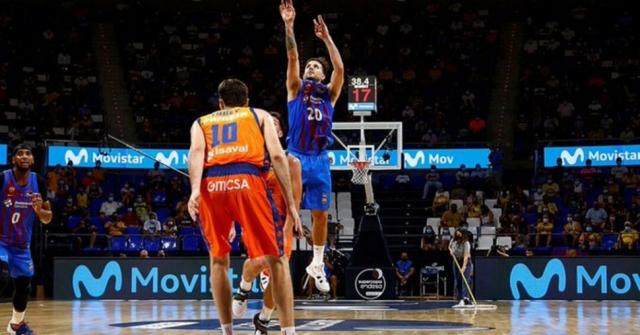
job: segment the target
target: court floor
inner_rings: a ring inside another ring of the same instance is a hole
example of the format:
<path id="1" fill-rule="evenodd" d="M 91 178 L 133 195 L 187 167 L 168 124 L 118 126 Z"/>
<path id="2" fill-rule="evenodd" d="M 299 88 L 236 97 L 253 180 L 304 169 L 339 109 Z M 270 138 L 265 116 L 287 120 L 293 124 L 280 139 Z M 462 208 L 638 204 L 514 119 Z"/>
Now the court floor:
<path id="1" fill-rule="evenodd" d="M 640 327 L 640 301 L 528 301 L 488 302 L 499 306 L 495 311 L 462 311 L 450 309 L 452 302 L 385 301 L 379 302 L 343 301 L 330 302 L 300 301 L 296 302 L 297 326 L 300 334 L 404 334 L 538 334 L 638 334 Z M 51 335 L 86 334 L 215 334 L 218 325 L 214 303 L 202 301 L 48 301 L 31 301 L 27 313 L 27 320 L 37 333 Z M 244 319 L 234 321 L 236 334 L 250 334 L 250 318 L 260 307 L 260 302 L 250 302 L 250 309 Z M 3 302 L 0 306 L 1 316 L 8 321 L 10 317 L 11 305 Z M 273 334 L 279 334 L 274 324 Z"/>

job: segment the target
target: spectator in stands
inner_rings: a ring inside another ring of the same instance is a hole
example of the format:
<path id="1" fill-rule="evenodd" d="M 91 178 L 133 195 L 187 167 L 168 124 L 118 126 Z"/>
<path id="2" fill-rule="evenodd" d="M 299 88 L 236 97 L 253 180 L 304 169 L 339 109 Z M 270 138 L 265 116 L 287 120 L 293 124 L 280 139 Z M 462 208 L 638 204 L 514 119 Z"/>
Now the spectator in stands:
<path id="1" fill-rule="evenodd" d="M 446 228 L 458 228 L 464 220 L 464 218 L 460 212 L 459 212 L 456 204 L 453 202 L 450 206 L 450 209 L 444 212 L 441 218 L 441 227 Z"/>
<path id="2" fill-rule="evenodd" d="M 57 193 L 57 189 L 59 184 L 58 182 L 62 177 L 61 168 L 60 164 L 56 165 L 54 169 L 50 170 L 46 175 L 47 179 L 47 188 L 49 193 L 47 194 L 47 198 L 51 199 L 55 199 L 55 197 Z"/>
<path id="3" fill-rule="evenodd" d="M 488 177 L 486 171 L 482 168 L 480 164 L 476 164 L 474 170 L 471 172 L 470 177 L 470 186 L 475 190 L 484 190 L 487 177 Z"/>
<path id="4" fill-rule="evenodd" d="M 137 217 L 140 222 L 144 222 L 148 219 L 148 215 L 149 209 L 147 204 L 143 199 L 142 195 L 138 194 L 135 199 L 134 204 L 133 202 L 133 207 Z"/>
<path id="5" fill-rule="evenodd" d="M 152 188 L 163 185 L 165 176 L 164 172 L 160 169 L 160 163 L 156 161 L 154 164 L 154 168 L 147 173 L 147 179 L 149 184 Z"/>
<path id="6" fill-rule="evenodd" d="M 62 212 L 63 220 L 67 220 L 69 216 L 75 215 L 78 214 L 78 209 L 76 205 L 74 203 L 73 198 L 69 197 L 67 199 Z"/>
<path id="7" fill-rule="evenodd" d="M 67 185 L 69 186 L 70 190 L 75 190 L 77 185 L 77 177 L 76 179 L 77 174 L 76 170 L 73 167 L 73 161 L 69 160 L 66 166 L 62 171 L 63 178 L 64 178 Z"/>
<path id="8" fill-rule="evenodd" d="M 111 214 L 113 215 L 109 215 L 110 219 L 105 225 L 105 230 L 108 236 L 111 237 L 121 236 L 123 235 L 126 228 L 126 226 L 124 222 L 118 218 L 116 214 Z"/>
<path id="9" fill-rule="evenodd" d="M 546 199 L 542 202 L 544 203 L 538 207 L 538 213 L 543 215 L 545 214 L 549 215 L 554 216 L 558 213 L 558 208 L 555 202 Z"/>
<path id="10" fill-rule="evenodd" d="M 161 224 L 159 220 L 157 220 L 157 216 L 156 213 L 152 212 L 149 215 L 149 219 L 144 223 L 143 230 L 143 234 L 151 236 L 155 236 L 160 233 L 161 233 L 162 228 Z"/>
<path id="11" fill-rule="evenodd" d="M 481 207 L 481 218 L 480 216 L 482 226 L 495 226 L 496 224 L 495 217 L 493 212 L 487 205 L 483 204 Z"/>
<path id="12" fill-rule="evenodd" d="M 587 185 L 587 186 L 591 186 L 592 185 L 594 180 L 597 176 L 599 172 L 597 169 L 592 166 L 592 161 L 588 158 L 585 162 L 586 166 L 579 171 L 580 175 Z"/>
<path id="13" fill-rule="evenodd" d="M 619 156 L 616 160 L 616 166 L 612 168 L 611 168 L 610 172 L 613 178 L 618 182 L 622 182 L 623 178 L 629 171 L 629 170 L 626 166 L 622 166 L 622 160 Z"/>
<path id="14" fill-rule="evenodd" d="M 563 165 L 563 161 L 562 158 L 557 158 L 556 161 L 556 166 L 552 169 L 551 174 L 551 178 L 554 182 L 559 183 L 562 181 L 564 175 L 565 169 Z"/>
<path id="15" fill-rule="evenodd" d="M 140 221 L 139 221 L 137 216 L 132 207 L 127 207 L 125 214 L 124 214 L 122 219 L 123 221 L 127 227 L 139 227 L 140 225 Z"/>
<path id="16" fill-rule="evenodd" d="M 401 296 L 412 295 L 412 278 L 415 273 L 415 269 L 411 260 L 410 260 L 407 251 L 402 251 L 400 258 L 396 263 L 396 276 L 398 280 L 398 294 Z"/>
<path id="17" fill-rule="evenodd" d="M 142 258 L 149 258 L 149 254 L 147 250 L 146 249 L 142 249 L 139 254 L 139 257 Z"/>
<path id="18" fill-rule="evenodd" d="M 503 162 L 503 155 L 499 146 L 496 145 L 492 147 L 488 158 L 491 165 L 491 169 L 493 178 L 495 179 L 495 183 L 498 188 L 502 186 Z"/>
<path id="19" fill-rule="evenodd" d="M 182 180 L 176 175 L 174 175 L 171 179 L 169 183 L 168 190 L 168 203 L 173 204 L 175 204 L 185 192 L 184 192 Z"/>
<path id="20" fill-rule="evenodd" d="M 469 202 L 467 203 L 465 212 L 468 219 L 469 218 L 476 218 L 480 219 L 482 215 L 482 212 L 480 202 L 476 197 Z"/>
<path id="21" fill-rule="evenodd" d="M 541 239 L 545 239 L 547 241 L 544 241 L 546 247 L 550 246 L 552 236 L 553 228 L 553 223 L 548 215 L 544 215 L 542 219 L 538 221 L 536 228 L 536 233 L 535 240 L 536 246 L 540 246 Z"/>
<path id="22" fill-rule="evenodd" d="M 601 231 L 603 223 L 607 220 L 608 215 L 606 211 L 603 207 L 603 204 L 598 202 L 594 202 L 593 207 L 588 210 L 585 216 L 586 222 L 592 226 L 595 231 Z"/>
<path id="23" fill-rule="evenodd" d="M 430 193 L 431 189 L 435 189 L 436 190 L 440 189 L 443 185 L 440 179 L 440 174 L 438 173 L 435 165 L 431 165 L 429 172 L 426 176 L 426 181 L 423 190 L 422 200 L 426 200 Z"/>
<path id="24" fill-rule="evenodd" d="M 633 141 L 635 139 L 635 135 L 631 127 L 627 127 L 620 133 L 619 137 L 621 141 L 625 143 L 629 143 Z"/>
<path id="25" fill-rule="evenodd" d="M 111 192 L 108 196 L 107 200 L 101 204 L 100 211 L 105 213 L 108 216 L 110 216 L 117 212 L 117 210 L 123 205 L 119 202 L 115 201 L 114 196 Z"/>
<path id="26" fill-rule="evenodd" d="M 167 206 L 167 194 L 164 187 L 161 183 L 155 183 L 155 184 L 152 189 L 150 194 L 152 207 L 155 209 L 160 208 L 166 208 Z"/>
<path id="27" fill-rule="evenodd" d="M 101 162 L 100 160 L 96 160 L 94 168 L 91 170 L 91 174 L 94 180 L 98 185 L 102 185 L 104 181 L 106 176 L 106 172 L 105 170 L 101 168 Z"/>
<path id="28" fill-rule="evenodd" d="M 446 210 L 449 204 L 449 192 L 444 190 L 441 186 L 436 193 L 433 200 L 432 207 L 433 216 L 441 216 Z"/>
<path id="29" fill-rule="evenodd" d="M 433 228 L 433 227 L 430 226 L 426 224 L 423 230 L 423 235 L 421 241 L 421 249 L 425 251 L 432 251 L 437 249 L 436 241 L 437 235 Z"/>
<path id="30" fill-rule="evenodd" d="M 542 186 L 542 190 L 543 190 L 545 200 L 552 201 L 553 201 L 558 197 L 560 192 L 560 188 L 559 186 L 553 179 L 549 178 L 546 183 Z"/>
<path id="31" fill-rule="evenodd" d="M 57 189 L 55 195 L 55 199 L 60 200 L 68 198 L 68 197 L 71 193 L 70 192 L 70 188 L 65 179 L 63 178 L 58 179 L 58 184 Z"/>
<path id="32" fill-rule="evenodd" d="M 165 236 L 172 237 L 176 237 L 178 229 L 174 218 L 170 217 L 168 217 L 162 227 L 162 235 Z"/>
<path id="33" fill-rule="evenodd" d="M 78 234 L 82 236 L 76 236 L 76 241 L 78 249 L 82 249 L 82 247 L 86 246 L 89 248 L 94 248 L 97 235 L 95 226 L 91 225 L 88 218 L 83 218 L 78 225 L 72 231 L 73 234 Z"/>
<path id="34" fill-rule="evenodd" d="M 157 257 L 166 257 L 166 254 L 164 250 L 159 250 L 157 254 Z"/>
<path id="35" fill-rule="evenodd" d="M 567 222 L 564 226 L 563 233 L 563 238 L 565 243 L 568 247 L 573 248 L 577 247 L 579 237 L 582 232 L 582 228 L 580 223 L 575 216 L 569 215 L 567 218 Z"/>
<path id="36" fill-rule="evenodd" d="M 344 228 L 343 227 L 338 221 L 339 220 L 335 220 L 331 214 L 328 214 L 328 221 L 327 225 L 328 225 L 327 231 L 328 235 L 327 235 L 328 240 L 331 240 L 338 241 L 340 235 L 340 231 Z"/>
<path id="37" fill-rule="evenodd" d="M 122 202 L 123 206 L 128 207 L 132 206 L 134 199 L 135 194 L 135 190 L 131 187 L 129 183 L 125 183 L 121 189 L 120 192 L 121 200 L 121 204 Z"/>
<path id="38" fill-rule="evenodd" d="M 466 168 L 467 167 L 463 164 L 462 164 L 459 169 L 456 173 L 455 175 L 456 179 L 457 182 L 464 186 L 466 186 L 469 179 L 470 175 Z"/>
<path id="39" fill-rule="evenodd" d="M 583 232 L 580 236 L 578 243 L 580 249 L 587 251 L 588 250 L 594 250 L 598 248 L 600 241 L 600 234 L 595 232 L 591 222 L 585 223 L 585 227 Z"/>
<path id="40" fill-rule="evenodd" d="M 624 229 L 620 232 L 619 237 L 619 244 L 621 249 L 630 249 L 628 250 L 636 249 L 638 240 L 639 238 L 639 234 L 637 230 L 632 227 L 632 223 L 629 221 L 624 222 Z"/>
<path id="41" fill-rule="evenodd" d="M 85 187 L 79 187 L 76 196 L 76 204 L 80 212 L 84 214 L 86 214 L 88 210 L 89 204 L 89 199 L 88 195 L 85 191 Z"/>
<path id="42" fill-rule="evenodd" d="M 622 181 L 625 187 L 625 189 L 631 190 L 635 190 L 640 184 L 640 177 L 636 174 L 634 172 L 631 168 L 627 173 L 623 176 Z"/>
<path id="43" fill-rule="evenodd" d="M 95 182 L 93 182 L 89 187 L 87 192 L 90 199 L 93 200 L 100 199 L 102 196 L 103 192 L 101 187 Z"/>

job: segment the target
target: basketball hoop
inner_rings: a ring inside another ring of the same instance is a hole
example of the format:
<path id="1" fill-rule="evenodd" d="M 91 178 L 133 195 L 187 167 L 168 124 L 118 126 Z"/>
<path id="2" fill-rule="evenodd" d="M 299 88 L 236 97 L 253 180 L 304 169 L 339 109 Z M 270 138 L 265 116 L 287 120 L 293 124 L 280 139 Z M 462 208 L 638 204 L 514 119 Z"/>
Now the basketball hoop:
<path id="1" fill-rule="evenodd" d="M 370 161 L 353 161 L 349 163 L 349 164 L 353 174 L 351 181 L 353 184 L 360 185 L 364 185 L 369 183 L 369 177 Z"/>

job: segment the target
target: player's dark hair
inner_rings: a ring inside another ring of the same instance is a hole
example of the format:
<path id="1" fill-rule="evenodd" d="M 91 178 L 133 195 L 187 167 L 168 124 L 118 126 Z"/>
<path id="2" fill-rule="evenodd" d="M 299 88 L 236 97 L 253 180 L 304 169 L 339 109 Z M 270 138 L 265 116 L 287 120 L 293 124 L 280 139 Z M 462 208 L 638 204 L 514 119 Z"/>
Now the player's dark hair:
<path id="1" fill-rule="evenodd" d="M 270 115 L 278 121 L 281 127 L 283 127 L 284 126 L 281 113 L 277 112 L 269 112 Z"/>
<path id="2" fill-rule="evenodd" d="M 21 143 L 17 145 L 14 148 L 12 156 L 16 156 L 20 150 L 27 150 L 31 152 L 33 152 L 31 146 L 25 143 Z"/>
<path id="3" fill-rule="evenodd" d="M 223 100 L 226 106 L 233 107 L 238 107 L 243 106 L 247 103 L 248 97 L 248 88 L 246 84 L 242 81 L 238 79 L 230 78 L 231 79 L 226 79 L 221 82 L 218 87 L 218 93 L 219 97 Z"/>
<path id="4" fill-rule="evenodd" d="M 326 58 L 322 57 L 312 57 L 314 58 L 309 58 L 305 64 L 305 68 L 307 64 L 308 65 L 309 62 L 314 61 L 315 61 L 321 64 L 324 75 L 327 76 L 331 70 L 330 65 Z"/>

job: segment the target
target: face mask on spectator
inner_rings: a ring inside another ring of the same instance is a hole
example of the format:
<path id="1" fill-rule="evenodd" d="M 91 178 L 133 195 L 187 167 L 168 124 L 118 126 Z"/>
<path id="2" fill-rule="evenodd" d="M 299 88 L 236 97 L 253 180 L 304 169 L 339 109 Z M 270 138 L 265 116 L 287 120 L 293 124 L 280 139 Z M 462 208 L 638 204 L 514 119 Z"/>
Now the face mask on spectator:
<path id="1" fill-rule="evenodd" d="M 108 197 L 108 201 L 110 202 L 114 201 L 114 198 L 112 197 Z"/>
<path id="2" fill-rule="evenodd" d="M 592 227 L 590 226 L 588 226 L 584 229 L 588 232 L 591 232 L 592 231 Z"/>

